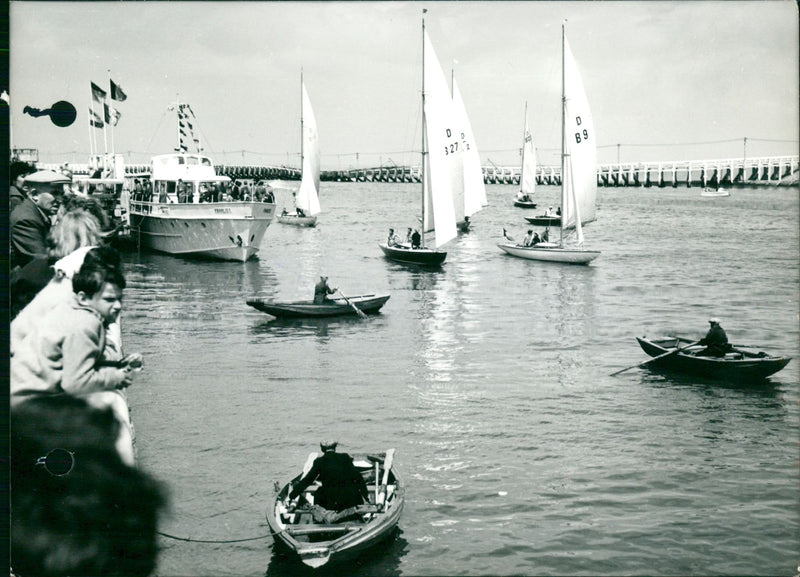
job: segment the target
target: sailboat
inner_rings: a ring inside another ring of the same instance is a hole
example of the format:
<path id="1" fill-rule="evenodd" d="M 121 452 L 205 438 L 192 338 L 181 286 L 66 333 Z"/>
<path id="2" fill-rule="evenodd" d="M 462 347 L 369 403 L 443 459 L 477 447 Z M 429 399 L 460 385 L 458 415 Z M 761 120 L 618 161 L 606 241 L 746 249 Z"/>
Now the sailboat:
<path id="1" fill-rule="evenodd" d="M 312 227 L 316 225 L 317 219 L 315 215 L 322 211 L 319 200 L 320 166 L 319 140 L 316 122 L 301 72 L 301 160 L 302 172 L 301 183 L 295 199 L 296 213 L 289 213 L 284 210 L 277 218 L 278 222 L 297 226 Z"/>
<path id="2" fill-rule="evenodd" d="M 582 225 L 595 220 L 596 202 L 596 148 L 593 122 L 582 81 L 566 37 L 564 27 L 562 23 L 562 195 L 561 235 L 558 243 L 545 242 L 530 246 L 521 246 L 509 242 L 497 244 L 501 249 L 510 255 L 526 259 L 578 264 L 587 264 L 599 256 L 600 252 L 583 248 L 584 239 Z M 574 229 L 575 243 L 567 244 L 573 234 Z"/>
<path id="3" fill-rule="evenodd" d="M 514 206 L 522 208 L 536 208 L 537 204 L 533 200 L 533 196 L 535 189 L 536 160 L 532 137 L 528 127 L 527 106 L 527 101 L 525 104 L 525 118 L 523 134 L 522 157 L 520 175 L 520 189 L 514 200 Z"/>
<path id="4" fill-rule="evenodd" d="M 474 136 L 458 85 L 453 74 L 452 81 L 452 96 L 454 111 L 460 131 L 461 146 L 460 167 L 461 173 L 455 176 L 454 205 L 457 226 L 461 232 L 468 232 L 470 225 L 470 217 L 488 205 L 483 174 L 479 155 Z"/>
<path id="5" fill-rule="evenodd" d="M 423 36 L 422 113 L 422 223 L 421 243 L 419 247 L 398 244 L 390 246 L 386 243 L 378 244 L 386 258 L 400 263 L 424 266 L 441 266 L 448 252 L 437 249 L 457 236 L 453 196 L 453 164 L 450 157 L 460 151 L 459 133 L 456 127 L 456 119 L 453 113 L 452 101 L 445 76 L 426 31 L 424 19 L 422 25 Z M 435 232 L 434 248 L 427 246 L 425 237 L 427 232 Z"/>

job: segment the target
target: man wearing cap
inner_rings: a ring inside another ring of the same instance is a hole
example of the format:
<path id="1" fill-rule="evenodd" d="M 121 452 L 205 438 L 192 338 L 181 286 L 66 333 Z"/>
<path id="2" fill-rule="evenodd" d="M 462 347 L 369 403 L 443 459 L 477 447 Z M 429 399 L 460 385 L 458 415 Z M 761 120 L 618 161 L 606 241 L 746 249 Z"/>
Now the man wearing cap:
<path id="1" fill-rule="evenodd" d="M 314 460 L 312 467 L 306 475 L 292 489 L 289 495 L 289 500 L 294 499 L 316 480 L 321 481 L 321 487 L 315 491 L 315 505 L 330 511 L 340 512 L 359 505 L 368 502 L 368 491 L 363 477 L 353 463 L 352 457 L 345 453 L 335 453 L 337 441 L 327 440 L 320 443 L 323 454 Z"/>
<path id="2" fill-rule="evenodd" d="M 47 235 L 51 227 L 51 221 L 60 206 L 63 195 L 46 192 L 37 192 L 34 188 L 28 197 L 16 207 L 10 217 L 11 268 L 18 266 L 24 266 L 36 256 L 47 256 Z"/>
<path id="3" fill-rule="evenodd" d="M 724 357 L 725 353 L 730 349 L 727 336 L 724 330 L 719 323 L 719 319 L 715 318 L 709 319 L 710 328 L 705 337 L 699 341 L 700 346 L 705 344 L 706 348 L 696 354 L 700 356 Z"/>
<path id="4" fill-rule="evenodd" d="M 333 289 L 328 286 L 327 282 L 328 276 L 321 276 L 319 282 L 315 285 L 314 296 L 314 304 L 321 304 L 325 303 L 328 299 L 328 295 L 335 293 L 337 289 Z"/>

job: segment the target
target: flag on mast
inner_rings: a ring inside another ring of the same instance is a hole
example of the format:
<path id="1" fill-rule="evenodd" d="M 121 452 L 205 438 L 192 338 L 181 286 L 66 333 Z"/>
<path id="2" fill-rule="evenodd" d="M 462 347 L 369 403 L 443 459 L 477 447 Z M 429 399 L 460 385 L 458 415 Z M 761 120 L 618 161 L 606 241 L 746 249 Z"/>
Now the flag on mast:
<path id="1" fill-rule="evenodd" d="M 98 86 L 93 82 L 91 82 L 91 88 L 93 99 L 98 102 L 104 102 L 106 97 L 106 92 Z"/>
<path id="2" fill-rule="evenodd" d="M 104 106 L 105 114 L 105 122 L 112 126 L 116 126 L 121 116 L 120 112 L 106 103 Z"/>
<path id="3" fill-rule="evenodd" d="M 110 80 L 110 93 L 111 99 L 122 102 L 122 101 L 126 100 L 127 96 L 123 91 L 119 85 L 115 83 L 112 79 L 108 79 Z"/>
<path id="4" fill-rule="evenodd" d="M 89 125 L 97 128 L 100 128 L 104 127 L 104 122 L 90 106 L 89 111 Z"/>

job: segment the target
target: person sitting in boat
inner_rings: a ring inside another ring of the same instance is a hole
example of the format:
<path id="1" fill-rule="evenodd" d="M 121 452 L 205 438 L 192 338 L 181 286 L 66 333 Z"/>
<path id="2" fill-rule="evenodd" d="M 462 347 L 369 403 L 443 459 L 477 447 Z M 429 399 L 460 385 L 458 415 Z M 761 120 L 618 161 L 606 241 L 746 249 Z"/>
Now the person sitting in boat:
<path id="1" fill-rule="evenodd" d="M 551 205 L 545 212 L 544 216 L 549 217 L 553 215 L 553 208 Z"/>
<path id="2" fill-rule="evenodd" d="M 731 349 L 726 333 L 719 323 L 718 317 L 709 319 L 710 328 L 705 337 L 697 343 L 706 347 L 706 348 L 698 352 L 696 356 L 701 356 L 724 357 L 726 353 Z"/>
<path id="3" fill-rule="evenodd" d="M 305 217 L 306 215 L 304 211 L 300 207 L 296 207 L 296 213 L 298 217 Z"/>
<path id="4" fill-rule="evenodd" d="M 341 513 L 351 509 L 354 514 L 358 506 L 369 502 L 369 496 L 365 480 L 354 464 L 351 456 L 346 453 L 337 453 L 336 448 L 339 442 L 331 440 L 325 440 L 320 443 L 320 447 L 323 452 L 322 456 L 315 459 L 311 468 L 308 472 L 291 490 L 288 496 L 289 502 L 297 497 L 316 480 L 320 481 L 321 485 L 314 493 L 314 501 L 316 506 L 326 510 L 321 512 L 326 521 L 336 521 L 345 520 L 339 515 L 326 515 L 327 512 Z"/>
<path id="5" fill-rule="evenodd" d="M 413 231 L 411 227 L 408 227 L 405 242 L 410 245 L 412 242 Z"/>
<path id="6" fill-rule="evenodd" d="M 541 236 L 541 242 L 549 242 L 549 227 L 547 227 Z"/>
<path id="7" fill-rule="evenodd" d="M 421 245 L 421 236 L 418 230 L 415 229 L 411 237 L 411 248 L 414 249 L 419 249 Z"/>
<path id="8" fill-rule="evenodd" d="M 523 246 L 525 247 L 529 247 L 533 245 L 534 241 L 534 234 L 532 229 L 529 229 L 523 241 Z"/>
<path id="9" fill-rule="evenodd" d="M 331 299 L 327 298 L 329 294 L 334 294 L 338 289 L 329 287 L 327 283 L 328 277 L 326 276 L 321 276 L 319 282 L 315 284 L 314 295 L 314 304 L 323 304 Z"/>
<path id="10" fill-rule="evenodd" d="M 556 211 L 557 216 L 561 217 L 561 207 L 559 206 Z"/>
<path id="11" fill-rule="evenodd" d="M 469 216 L 465 216 L 463 221 L 460 226 L 461 233 L 462 232 L 468 232 L 470 228 L 470 221 Z"/>
<path id="12" fill-rule="evenodd" d="M 285 207 L 284 207 L 282 211 L 281 216 L 285 216 L 289 213 L 288 212 Z"/>
<path id="13" fill-rule="evenodd" d="M 389 247 L 395 246 L 400 244 L 400 240 L 399 238 L 395 233 L 394 229 L 390 227 L 387 239 L 387 246 L 391 246 Z"/>

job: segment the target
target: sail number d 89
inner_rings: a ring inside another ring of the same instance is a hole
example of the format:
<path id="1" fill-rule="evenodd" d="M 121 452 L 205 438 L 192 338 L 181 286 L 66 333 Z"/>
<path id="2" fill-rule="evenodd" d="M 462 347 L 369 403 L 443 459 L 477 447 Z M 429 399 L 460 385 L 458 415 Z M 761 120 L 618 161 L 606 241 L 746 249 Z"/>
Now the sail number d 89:
<path id="1" fill-rule="evenodd" d="M 579 129 L 575 134 L 576 143 L 580 143 L 589 139 L 589 134 L 587 129 Z M 582 123 L 581 116 L 576 116 L 575 121 L 576 125 L 580 127 Z"/>

